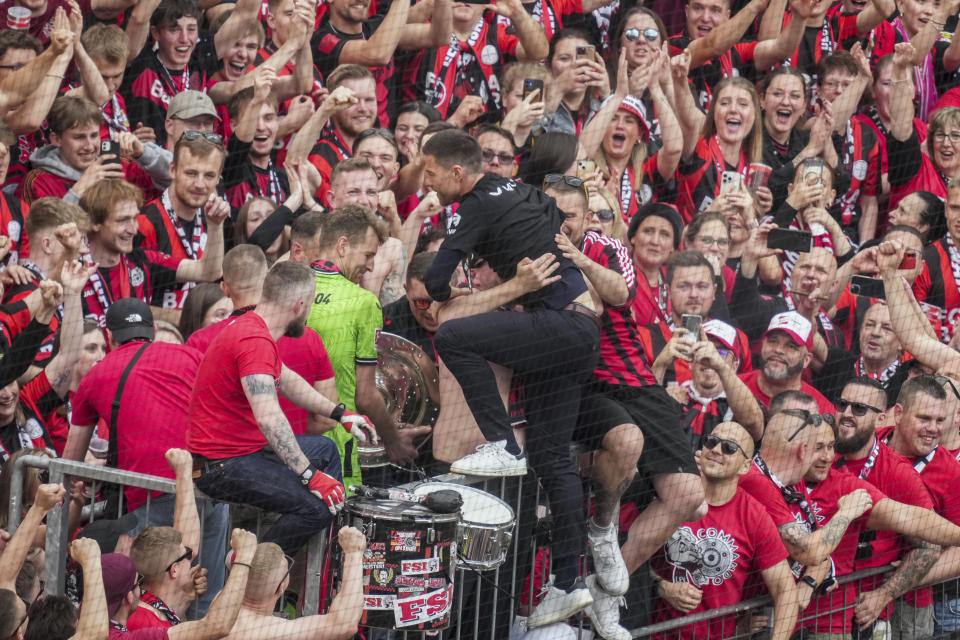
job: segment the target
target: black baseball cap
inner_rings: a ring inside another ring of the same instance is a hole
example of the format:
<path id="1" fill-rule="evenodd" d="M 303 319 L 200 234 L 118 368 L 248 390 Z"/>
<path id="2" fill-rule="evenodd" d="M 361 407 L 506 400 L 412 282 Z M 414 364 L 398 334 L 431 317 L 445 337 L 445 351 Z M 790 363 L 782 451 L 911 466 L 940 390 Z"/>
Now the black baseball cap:
<path id="1" fill-rule="evenodd" d="M 138 298 L 123 298 L 111 304 L 106 314 L 106 327 L 112 334 L 114 341 L 119 344 L 123 344 L 131 340 L 139 338 L 151 340 L 155 337 L 154 321 L 151 310 L 147 304 Z"/>

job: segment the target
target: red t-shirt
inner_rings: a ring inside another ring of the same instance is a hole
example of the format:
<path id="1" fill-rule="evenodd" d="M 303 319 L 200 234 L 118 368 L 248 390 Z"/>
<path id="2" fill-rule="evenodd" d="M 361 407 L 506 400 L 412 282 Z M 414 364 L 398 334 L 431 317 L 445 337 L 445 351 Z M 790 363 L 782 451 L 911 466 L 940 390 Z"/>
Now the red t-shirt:
<path id="1" fill-rule="evenodd" d="M 841 497 L 861 488 L 867 490 L 874 504 L 887 496 L 871 484 L 852 475 L 840 472 L 831 468 L 826 479 L 808 491 L 808 496 L 817 519 L 821 525 L 831 519 L 838 512 L 838 502 Z M 851 583 L 838 588 L 827 594 L 814 597 L 802 617 L 814 617 L 819 611 L 824 613 L 803 624 L 808 628 L 812 627 L 817 633 L 847 633 L 852 625 L 853 609 L 844 607 L 844 603 L 856 598 Z M 860 534 L 865 528 L 870 510 L 849 524 L 843 537 L 831 555 L 838 576 L 852 573 Z"/>
<path id="2" fill-rule="evenodd" d="M 108 640 L 168 640 L 168 628 L 153 628 L 139 629 L 135 631 L 123 631 L 110 625 L 109 631 Z"/>
<path id="3" fill-rule="evenodd" d="M 270 375 L 278 386 L 282 368 L 279 350 L 264 321 L 255 311 L 242 316 L 228 326 L 212 341 L 200 366 L 190 403 L 189 427 L 187 433 L 187 444 L 190 451 L 213 460 L 248 455 L 268 445 L 255 419 L 241 383 L 243 377 L 258 374 Z"/>
<path id="4" fill-rule="evenodd" d="M 121 469 L 173 479 L 174 474 L 166 462 L 165 453 L 170 448 L 182 448 L 186 446 L 185 434 L 188 423 L 187 404 L 202 357 L 201 353 L 186 346 L 155 342 L 146 348 L 132 370 L 125 383 L 118 421 L 119 428 L 117 435 L 118 465 Z M 110 419 L 113 402 L 121 375 L 143 342 L 133 341 L 114 349 L 84 377 L 72 399 L 72 423 L 81 426 L 95 425 L 101 419 Z M 128 487 L 125 493 L 129 509 L 136 509 L 146 501 L 147 491 Z"/>
<path id="5" fill-rule="evenodd" d="M 741 602 L 744 596 L 744 589 L 752 574 L 772 567 L 788 557 L 776 527 L 763 506 L 743 490 L 736 492 L 731 500 L 722 506 L 710 506 L 705 517 L 695 522 L 681 525 L 652 560 L 653 569 L 665 580 L 690 583 L 702 590 L 700 605 L 691 614 Z M 681 628 L 679 638 L 711 638 L 732 637 L 736 625 L 736 613 Z M 660 622 L 684 616 L 661 600 L 656 603 L 655 619 Z"/>
<path id="6" fill-rule="evenodd" d="M 778 527 L 794 522 L 803 522 L 803 514 L 799 507 L 787 503 L 777 486 L 753 463 L 749 472 L 740 478 L 739 487 L 762 504 L 774 523 Z M 799 487 L 805 491 L 805 486 L 801 480 Z"/>
<path id="7" fill-rule="evenodd" d="M 316 382 L 333 378 L 335 374 L 320 336 L 313 329 L 307 328 L 301 338 L 280 337 L 277 344 L 283 364 L 303 378 L 312 385 Z M 306 432 L 310 412 L 297 406 L 282 396 L 279 396 L 280 406 L 287 418 L 295 435 L 302 435 Z M 225 327 L 238 317 L 234 316 L 197 331 L 187 341 L 188 345 L 204 352 Z"/>
<path id="8" fill-rule="evenodd" d="M 762 404 L 765 408 L 769 408 L 771 398 L 764 393 L 759 387 L 757 380 L 761 372 L 759 369 L 747 373 L 741 374 L 740 378 L 753 394 Z M 818 406 L 820 413 L 836 414 L 836 410 L 833 404 L 816 389 L 802 380 L 800 390 L 814 398 Z"/>
<path id="9" fill-rule="evenodd" d="M 141 604 L 128 619 L 126 626 L 131 631 L 156 628 L 161 629 L 168 629 L 173 626 L 168 620 L 160 618 L 145 605 Z"/>
<path id="10" fill-rule="evenodd" d="M 864 469 L 873 452 L 858 460 L 839 458 L 836 465 L 841 471 L 860 477 L 875 486 L 889 497 L 899 502 L 927 509 L 933 509 L 933 502 L 920 477 L 905 458 L 878 440 L 877 453 L 872 467 L 864 474 Z M 856 560 L 854 570 L 886 565 L 900 558 L 910 550 L 900 534 L 889 531 L 866 531 L 859 536 L 861 543 L 870 547 L 864 558 Z M 860 593 L 876 589 L 884 582 L 883 577 L 875 577 L 862 580 L 856 590 Z M 910 596 L 916 594 L 917 602 L 929 604 L 930 590 L 926 588 L 905 595 Z M 913 596 L 907 601 L 913 602 Z"/>

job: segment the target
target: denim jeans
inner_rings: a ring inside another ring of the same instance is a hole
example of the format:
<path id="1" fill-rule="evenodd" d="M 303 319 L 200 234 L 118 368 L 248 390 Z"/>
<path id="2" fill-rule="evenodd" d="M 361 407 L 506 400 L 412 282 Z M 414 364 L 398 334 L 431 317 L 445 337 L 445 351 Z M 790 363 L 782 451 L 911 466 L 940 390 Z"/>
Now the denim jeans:
<path id="1" fill-rule="evenodd" d="M 960 599 L 948 600 L 934 599 L 934 613 L 935 635 L 945 634 L 946 633 L 960 631 Z"/>
<path id="2" fill-rule="evenodd" d="M 273 452 L 262 451 L 252 454 L 226 459 L 210 464 L 205 472 L 195 482 L 196 486 L 207 495 L 217 500 L 248 505 L 281 515 L 263 537 L 262 542 L 273 542 L 280 546 L 287 555 L 294 556 L 312 536 L 328 526 L 333 517 L 325 503 L 310 493 L 297 476 Z M 341 476 L 341 465 L 336 443 L 322 435 L 297 435 L 296 439 L 303 453 L 317 469 L 339 480 Z"/>
<path id="3" fill-rule="evenodd" d="M 200 551 L 200 566 L 207 569 L 208 590 L 191 608 L 188 619 L 197 619 L 203 617 L 215 597 L 223 587 L 225 580 L 225 566 L 224 561 L 230 524 L 229 509 L 228 505 L 207 500 L 197 500 L 197 509 L 201 516 L 202 536 Z M 137 516 L 137 526 L 130 534 L 135 537 L 142 530 L 150 526 L 172 526 L 174 521 L 175 507 L 175 495 L 167 494 L 150 500 L 149 512 L 146 504 L 132 512 Z"/>

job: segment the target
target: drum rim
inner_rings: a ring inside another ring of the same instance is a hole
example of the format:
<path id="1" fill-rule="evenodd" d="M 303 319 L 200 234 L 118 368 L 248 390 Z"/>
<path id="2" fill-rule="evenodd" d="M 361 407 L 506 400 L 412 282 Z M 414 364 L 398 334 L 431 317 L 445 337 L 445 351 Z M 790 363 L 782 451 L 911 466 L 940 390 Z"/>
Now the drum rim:
<path id="1" fill-rule="evenodd" d="M 414 483 L 409 492 L 417 495 L 417 489 L 424 486 L 435 485 L 439 488 L 457 491 L 461 490 L 465 490 L 474 494 L 481 494 L 481 497 L 494 500 L 503 505 L 508 511 L 509 515 L 509 519 L 505 521 L 493 523 L 489 522 L 480 522 L 468 519 L 464 516 L 462 507 L 460 511 L 460 520 L 464 523 L 480 526 L 496 528 L 507 526 L 512 526 L 516 521 L 516 513 L 510 504 L 489 492 L 467 485 L 463 485 L 455 483 L 431 481 L 432 482 L 424 482 Z"/>
<path id="2" fill-rule="evenodd" d="M 344 512 L 363 517 L 368 517 L 378 521 L 385 521 L 407 523 L 438 523 L 459 522 L 459 512 L 449 513 L 435 513 L 423 506 L 398 500 L 369 498 L 362 496 L 352 496 L 345 501 Z M 392 513 L 379 510 L 372 506 L 366 505 L 388 502 L 403 506 L 407 509 L 416 510 L 415 514 L 407 515 Z"/>

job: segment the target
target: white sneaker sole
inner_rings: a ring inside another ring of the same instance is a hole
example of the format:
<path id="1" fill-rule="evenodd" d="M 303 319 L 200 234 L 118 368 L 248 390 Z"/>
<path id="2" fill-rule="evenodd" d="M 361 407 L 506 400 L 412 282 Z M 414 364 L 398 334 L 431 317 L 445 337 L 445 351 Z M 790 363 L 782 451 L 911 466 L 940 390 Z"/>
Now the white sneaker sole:
<path id="1" fill-rule="evenodd" d="M 593 599 L 588 589 L 581 589 L 575 590 L 567 595 L 576 595 L 576 598 L 566 598 L 566 607 L 545 614 L 539 618 L 537 615 L 538 611 L 534 610 L 533 614 L 528 618 L 527 625 L 528 629 L 531 629 L 555 623 L 564 621 L 593 604 Z"/>
<path id="2" fill-rule="evenodd" d="M 488 477 L 513 477 L 526 476 L 528 469 L 525 464 L 521 467 L 493 469 L 478 469 L 459 466 L 454 462 L 450 468 L 450 472 L 469 476 Z"/>

